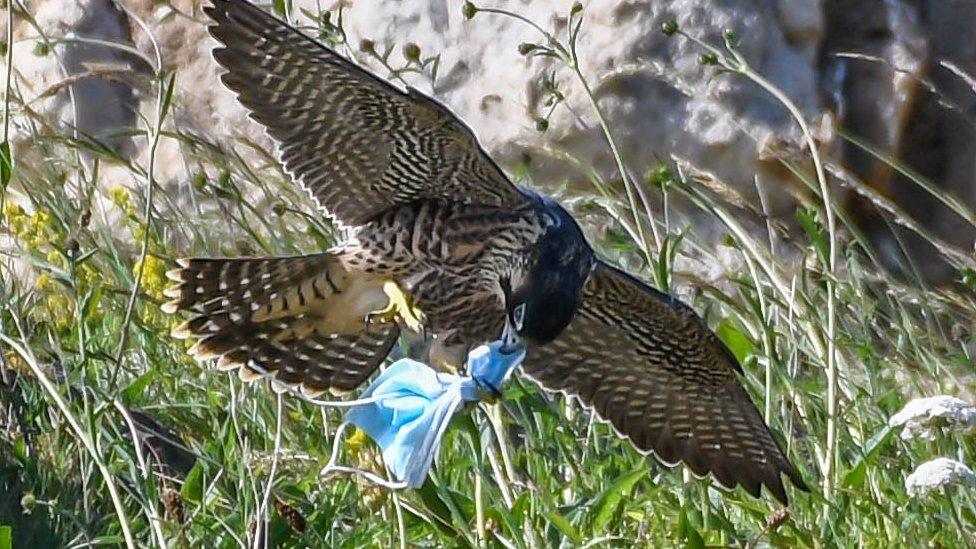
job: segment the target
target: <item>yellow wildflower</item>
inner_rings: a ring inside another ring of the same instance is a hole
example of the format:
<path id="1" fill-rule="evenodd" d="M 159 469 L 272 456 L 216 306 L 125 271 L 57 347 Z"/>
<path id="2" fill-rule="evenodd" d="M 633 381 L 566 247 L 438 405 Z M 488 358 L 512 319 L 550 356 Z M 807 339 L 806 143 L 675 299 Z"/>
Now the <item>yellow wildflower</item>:
<path id="1" fill-rule="evenodd" d="M 46 297 L 45 304 L 49 317 L 55 328 L 60 331 L 66 331 L 71 327 L 74 320 L 74 302 L 66 296 L 60 293 L 52 293 Z"/>
<path id="2" fill-rule="evenodd" d="M 53 280 L 51 276 L 47 273 L 43 273 L 35 280 L 35 288 L 40 292 L 45 292 L 51 290 L 53 287 Z"/>
<path id="3" fill-rule="evenodd" d="M 24 246 L 29 251 L 37 250 L 54 241 L 57 233 L 55 224 L 50 214 L 43 211 L 37 211 L 29 215 L 17 204 L 9 204 L 4 207 L 4 212 L 8 221 L 11 232 Z"/>
<path id="4" fill-rule="evenodd" d="M 29 225 L 30 231 L 35 240 L 42 239 L 45 243 L 47 240 L 43 238 L 53 231 L 54 228 L 51 217 L 48 213 L 38 210 L 31 216 Z"/>
<path id="5" fill-rule="evenodd" d="M 27 228 L 29 221 L 29 217 L 20 205 L 12 202 L 8 202 L 4 205 L 3 212 L 6 221 L 12 234 L 21 240 Z"/>
<path id="6" fill-rule="evenodd" d="M 133 204 L 130 191 L 126 187 L 120 186 L 114 186 L 109 191 L 109 197 L 115 205 L 117 207 L 123 211 L 127 217 L 132 218 L 135 216 L 135 205 Z"/>
<path id="7" fill-rule="evenodd" d="M 4 204 L 3 213 L 6 219 L 11 221 L 18 218 L 23 218 L 26 214 L 25 210 L 18 204 L 13 202 L 8 202 Z"/>
<path id="8" fill-rule="evenodd" d="M 21 236 L 24 232 L 26 228 L 28 219 L 24 216 L 19 216 L 17 217 L 8 217 L 9 222 L 10 230 L 16 237 L 21 238 Z"/>
<path id="9" fill-rule="evenodd" d="M 143 272 L 140 287 L 150 296 L 156 299 L 162 299 L 164 290 L 168 284 L 165 274 L 166 270 L 166 266 L 164 262 L 157 257 L 151 255 L 147 255 L 144 262 Z M 143 263 L 137 261 L 133 268 L 133 274 L 137 275 Z"/>
<path id="10" fill-rule="evenodd" d="M 114 204 L 123 210 L 127 210 L 131 198 L 129 190 L 122 186 L 114 186 L 109 191 L 109 196 Z"/>
<path id="11" fill-rule="evenodd" d="M 46 255 L 46 259 L 48 263 L 56 267 L 64 267 L 65 263 L 64 258 L 62 254 L 56 250 L 50 250 Z"/>
<path id="12" fill-rule="evenodd" d="M 19 374 L 25 374 L 29 375 L 31 371 L 29 366 L 20 354 L 12 350 L 5 352 L 5 358 L 7 366 L 9 369 Z"/>
<path id="13" fill-rule="evenodd" d="M 368 440 L 366 433 L 361 428 L 355 428 L 351 435 L 346 438 L 344 444 L 347 451 L 354 460 L 358 457 L 364 446 Z"/>
<path id="14" fill-rule="evenodd" d="M 95 269 L 87 263 L 83 263 L 78 266 L 75 272 L 76 280 L 81 288 L 90 288 L 100 281 L 102 277 Z"/>
<path id="15" fill-rule="evenodd" d="M 384 468 L 381 456 L 376 446 L 368 444 L 369 439 L 367 434 L 361 429 L 357 428 L 345 439 L 344 444 L 352 464 L 356 467 L 382 476 Z M 371 511 L 375 512 L 381 508 L 386 500 L 388 491 L 381 488 L 370 482 L 359 481 L 359 497 L 361 504 Z"/>
<path id="16" fill-rule="evenodd" d="M 137 224 L 132 230 L 133 237 L 137 242 L 141 242 L 145 239 L 146 233 L 145 227 L 141 224 Z"/>
<path id="17" fill-rule="evenodd" d="M 86 318 L 86 323 L 97 323 L 102 320 L 103 316 L 103 310 L 101 306 L 90 309 Z"/>

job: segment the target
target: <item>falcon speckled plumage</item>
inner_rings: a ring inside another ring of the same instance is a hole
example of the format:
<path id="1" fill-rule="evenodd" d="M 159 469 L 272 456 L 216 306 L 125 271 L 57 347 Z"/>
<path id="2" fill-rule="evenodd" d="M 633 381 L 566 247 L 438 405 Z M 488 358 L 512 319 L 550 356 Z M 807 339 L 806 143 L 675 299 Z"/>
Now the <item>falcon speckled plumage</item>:
<path id="1" fill-rule="evenodd" d="M 245 378 L 268 373 L 280 385 L 299 386 L 308 393 L 354 389 L 380 366 L 397 339 L 401 328 L 393 315 L 376 313 L 390 302 L 390 283 L 412 301 L 398 308 L 422 311 L 424 329 L 436 339 L 434 352 L 446 363 L 460 364 L 471 347 L 496 339 L 510 321 L 529 349 L 522 371 L 546 388 L 578 397 L 643 451 L 652 451 L 666 463 L 684 462 L 698 475 L 710 473 L 725 486 L 741 485 L 756 497 L 764 484 L 780 502 L 788 501 L 781 474 L 802 489 L 803 481 L 774 439 L 737 377 L 741 370 L 732 354 L 691 308 L 596 258 L 575 220 L 553 200 L 513 185 L 481 147 L 472 131 L 441 104 L 414 89 L 396 88 L 245 0 L 217 0 L 204 11 L 214 20 L 209 32 L 222 44 L 213 54 L 225 70 L 222 80 L 276 142 L 284 168 L 336 222 L 352 231 L 353 237 L 326 252 L 297 258 L 186 259 L 172 276 L 180 283 L 170 290 L 166 311 L 186 310 L 196 314 L 175 332 L 176 336 L 200 338 L 191 351 L 200 359 L 215 358 L 221 369 L 238 369 Z"/>

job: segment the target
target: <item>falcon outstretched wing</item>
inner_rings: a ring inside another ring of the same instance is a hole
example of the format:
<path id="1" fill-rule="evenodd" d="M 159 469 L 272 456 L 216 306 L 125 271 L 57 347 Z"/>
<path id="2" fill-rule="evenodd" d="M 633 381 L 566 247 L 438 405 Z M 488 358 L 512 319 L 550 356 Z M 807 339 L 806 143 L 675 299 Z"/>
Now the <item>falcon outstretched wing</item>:
<path id="1" fill-rule="evenodd" d="M 786 474 L 798 487 L 806 488 L 800 476 L 779 447 L 736 375 L 742 370 L 731 353 L 691 308 L 600 261 L 583 289 L 582 302 L 572 322 L 554 342 L 530 350 L 523 366 L 524 372 L 547 388 L 577 396 L 643 451 L 652 451 L 669 465 L 683 460 L 697 476 L 710 473 L 726 487 L 741 485 L 756 498 L 764 484 L 780 502 L 788 502 L 780 474 Z"/>
<path id="2" fill-rule="evenodd" d="M 278 144 L 280 157 L 287 171 L 313 196 L 319 207 L 347 226 L 361 225 L 389 207 L 421 199 L 438 198 L 481 205 L 508 206 L 520 205 L 525 198 L 481 147 L 472 131 L 443 105 L 411 88 L 403 91 L 355 65 L 327 47 L 245 0 L 216 0 L 204 10 L 215 22 L 208 30 L 223 46 L 214 50 L 215 59 L 227 70 L 222 80 Z"/>

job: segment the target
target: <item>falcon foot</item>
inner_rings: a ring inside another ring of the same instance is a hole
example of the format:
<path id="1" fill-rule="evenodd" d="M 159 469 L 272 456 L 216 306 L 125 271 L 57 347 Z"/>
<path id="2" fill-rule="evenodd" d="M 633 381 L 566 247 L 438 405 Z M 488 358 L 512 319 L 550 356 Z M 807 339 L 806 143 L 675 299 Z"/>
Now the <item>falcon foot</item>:
<path id="1" fill-rule="evenodd" d="M 460 367 L 451 363 L 451 362 L 444 358 L 435 356 L 431 356 L 431 363 L 435 370 L 441 372 L 445 372 L 457 375 L 460 371 Z"/>
<path id="2" fill-rule="evenodd" d="M 409 295 L 404 292 L 396 282 L 388 281 L 383 284 L 383 290 L 389 299 L 388 305 L 382 309 L 369 312 L 366 316 L 367 325 L 375 323 L 385 323 L 394 321 L 398 319 L 406 326 L 412 330 L 419 333 L 423 330 L 423 315 L 421 311 L 413 306 L 412 300 Z"/>

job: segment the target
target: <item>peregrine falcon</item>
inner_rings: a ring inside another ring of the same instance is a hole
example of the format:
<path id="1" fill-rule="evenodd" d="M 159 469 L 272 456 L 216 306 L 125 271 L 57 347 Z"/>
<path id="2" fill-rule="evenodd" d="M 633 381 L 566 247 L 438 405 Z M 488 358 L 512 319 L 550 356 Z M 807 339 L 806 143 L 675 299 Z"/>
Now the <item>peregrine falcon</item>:
<path id="1" fill-rule="evenodd" d="M 552 199 L 514 185 L 479 144 L 472 130 L 440 103 L 413 88 L 394 86 L 245 0 L 215 0 L 205 11 L 213 21 L 209 31 L 220 44 L 213 56 L 225 70 L 221 79 L 276 143 L 283 168 L 351 238 L 324 252 L 297 257 L 184 260 L 171 277 L 179 283 L 169 291 L 168 312 L 189 311 L 193 316 L 173 334 L 200 339 L 190 351 L 200 360 L 216 358 L 219 369 L 237 369 L 244 378 L 270 375 L 277 386 L 299 387 L 309 394 L 356 388 L 371 376 L 394 346 L 404 320 L 418 322 L 435 339 L 436 354 L 446 363 L 460 364 L 470 348 L 498 338 L 507 324 L 513 326 L 528 349 L 522 372 L 545 388 L 576 397 L 641 449 L 670 464 L 682 461 L 697 475 L 711 474 L 726 487 L 740 485 L 757 498 L 763 485 L 782 503 L 788 501 L 781 474 L 803 489 L 803 481 L 772 435 L 738 378 L 742 371 L 734 356 L 690 307 L 597 258 L 572 216 Z M 399 317 L 381 312 L 399 294 Z"/>

